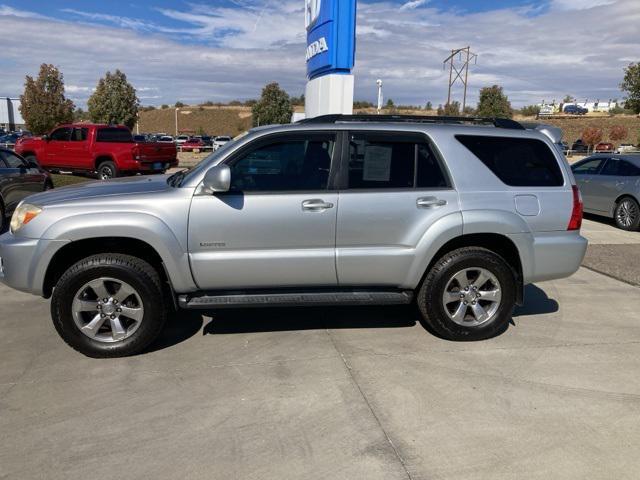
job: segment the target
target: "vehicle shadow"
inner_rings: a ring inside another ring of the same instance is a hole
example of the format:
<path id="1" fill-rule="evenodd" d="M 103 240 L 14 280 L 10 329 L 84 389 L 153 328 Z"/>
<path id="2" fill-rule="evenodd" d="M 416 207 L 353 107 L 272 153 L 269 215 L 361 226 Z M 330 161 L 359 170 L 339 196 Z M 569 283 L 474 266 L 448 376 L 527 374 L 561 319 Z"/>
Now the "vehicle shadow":
<path id="1" fill-rule="evenodd" d="M 583 215 L 584 219 L 601 223 L 615 227 L 616 227 L 614 219 L 607 216 L 602 216 L 589 213 L 584 213 Z"/>
<path id="2" fill-rule="evenodd" d="M 420 313 L 415 305 L 399 306 L 300 307 L 282 308 L 251 308 L 223 309 L 211 311 L 191 311 L 183 310 L 172 313 L 162 334 L 144 353 L 148 353 L 174 346 L 187 340 L 202 330 L 202 335 L 214 335 L 328 329 L 364 329 L 373 328 L 380 329 L 413 327 L 418 323 L 431 333 L 438 337 L 422 320 Z M 515 308 L 511 322 L 493 336 L 499 336 L 523 317 L 556 312 L 559 308 L 558 302 L 550 297 L 541 289 L 534 285 L 528 285 L 525 289 L 525 305 Z"/>

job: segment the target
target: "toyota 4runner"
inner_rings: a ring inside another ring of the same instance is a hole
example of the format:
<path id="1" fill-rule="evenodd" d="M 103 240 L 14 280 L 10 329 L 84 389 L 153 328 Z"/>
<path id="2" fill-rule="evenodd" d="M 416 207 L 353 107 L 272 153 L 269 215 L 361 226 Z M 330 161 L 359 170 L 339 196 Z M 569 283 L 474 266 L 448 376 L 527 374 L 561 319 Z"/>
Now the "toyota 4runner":
<path id="1" fill-rule="evenodd" d="M 14 212 L 9 232 L 0 237 L 0 279 L 13 288 L 51 299 L 51 313 L 56 330 L 70 346 L 91 357 L 125 356 L 142 351 L 159 335 L 169 310 L 314 305 L 417 304 L 427 326 L 439 336 L 459 341 L 492 337 L 507 327 L 515 304 L 522 304 L 524 284 L 569 276 L 579 268 L 588 242 L 580 235 L 582 200 L 567 162 L 547 135 L 509 120 L 466 118 L 334 115 L 314 118 L 290 125 L 257 128 L 219 149 L 193 169 L 172 174 L 88 183 L 30 196 Z"/>

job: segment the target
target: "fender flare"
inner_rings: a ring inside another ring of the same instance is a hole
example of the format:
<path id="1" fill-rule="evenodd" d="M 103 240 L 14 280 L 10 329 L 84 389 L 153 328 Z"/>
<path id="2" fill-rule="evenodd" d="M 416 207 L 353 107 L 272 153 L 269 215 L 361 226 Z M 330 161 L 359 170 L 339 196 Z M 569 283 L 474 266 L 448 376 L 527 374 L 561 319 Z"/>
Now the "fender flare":
<path id="1" fill-rule="evenodd" d="M 59 240 L 68 242 L 109 237 L 131 238 L 145 242 L 153 248 L 162 260 L 168 277 L 176 292 L 189 292 L 197 289 L 191 273 L 188 253 L 169 226 L 158 217 L 142 212 L 138 213 L 126 212 L 127 223 L 122 222 L 123 215 L 121 211 L 99 213 L 82 214 L 65 217 L 54 223 L 43 232 L 42 237 L 51 240 Z M 41 274 L 43 279 L 48 267 L 48 261 L 45 265 L 37 264 L 35 275 Z"/>

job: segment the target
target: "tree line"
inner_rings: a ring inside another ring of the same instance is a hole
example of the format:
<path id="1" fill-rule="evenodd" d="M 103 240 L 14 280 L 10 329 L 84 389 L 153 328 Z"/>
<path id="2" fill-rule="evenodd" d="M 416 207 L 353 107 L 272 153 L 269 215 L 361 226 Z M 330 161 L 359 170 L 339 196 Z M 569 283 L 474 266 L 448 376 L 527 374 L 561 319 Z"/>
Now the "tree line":
<path id="1" fill-rule="evenodd" d="M 46 133 L 60 123 L 67 123 L 77 120 L 90 120 L 97 123 L 123 124 L 133 129 L 140 111 L 152 109 L 156 107 L 141 107 L 135 88 L 129 83 L 125 74 L 119 70 L 109 71 L 99 80 L 87 103 L 88 110 L 77 109 L 72 101 L 65 96 L 63 73 L 52 64 L 42 64 L 37 77 L 26 76 L 24 93 L 20 97 L 21 103 L 20 110 L 29 130 L 36 134 Z M 254 125 L 262 125 L 289 122 L 293 113 L 293 106 L 304 105 L 304 94 L 298 97 L 290 96 L 275 81 L 263 87 L 260 99 L 243 102 L 237 101 L 226 104 L 251 106 Z M 476 109 L 468 106 L 462 111 L 457 101 L 438 106 L 437 115 L 444 116 L 474 115 L 485 117 L 512 118 L 514 111 L 501 85 L 494 85 L 480 89 L 479 99 Z M 631 63 L 625 69 L 620 89 L 627 94 L 624 108 L 640 114 L 640 63 Z M 392 99 L 387 99 L 385 111 L 393 113 L 400 109 L 422 109 L 422 107 L 395 105 Z M 371 102 L 355 101 L 354 108 L 358 109 L 375 107 Z M 521 108 L 523 114 L 536 114 L 538 107 L 533 105 Z M 427 102 L 424 109 L 433 110 L 431 102 Z M 200 106 L 221 105 L 208 101 Z M 186 106 L 179 101 L 174 106 L 178 108 Z M 160 108 L 169 108 L 167 104 Z"/>
<path id="2" fill-rule="evenodd" d="M 41 64 L 37 78 L 26 75 L 24 92 L 20 97 L 20 111 L 29 130 L 36 134 L 42 134 L 48 132 L 58 124 L 71 122 L 75 120 L 90 120 L 97 123 L 111 123 L 123 124 L 131 128 L 135 125 L 140 105 L 135 88 L 128 82 L 125 74 L 118 69 L 113 73 L 108 71 L 98 82 L 87 103 L 88 109 L 86 113 L 81 109 L 76 109 L 74 103 L 65 96 L 64 81 L 63 75 L 58 68 L 50 64 Z"/>

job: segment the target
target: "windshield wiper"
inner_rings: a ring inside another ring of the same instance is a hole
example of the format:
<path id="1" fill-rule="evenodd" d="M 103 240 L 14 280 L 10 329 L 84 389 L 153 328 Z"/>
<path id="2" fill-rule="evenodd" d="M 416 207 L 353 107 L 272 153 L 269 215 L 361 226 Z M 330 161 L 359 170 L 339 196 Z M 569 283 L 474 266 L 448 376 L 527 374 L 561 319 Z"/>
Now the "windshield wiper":
<path id="1" fill-rule="evenodd" d="M 168 178 L 167 181 L 168 184 L 173 187 L 179 187 L 185 175 L 188 170 L 186 168 L 175 173 Z"/>

